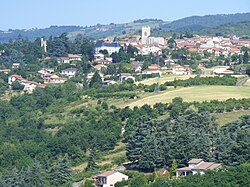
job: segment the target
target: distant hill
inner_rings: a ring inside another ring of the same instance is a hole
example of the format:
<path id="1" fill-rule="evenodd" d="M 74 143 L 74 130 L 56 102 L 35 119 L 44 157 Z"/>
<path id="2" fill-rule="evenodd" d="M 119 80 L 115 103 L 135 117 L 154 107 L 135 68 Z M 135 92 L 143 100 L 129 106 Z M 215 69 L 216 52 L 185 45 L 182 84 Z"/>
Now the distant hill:
<path id="1" fill-rule="evenodd" d="M 78 34 L 82 34 L 87 37 L 97 39 L 113 36 L 128 34 L 133 34 L 141 29 L 142 26 L 148 25 L 152 28 L 157 28 L 161 25 L 166 23 L 161 20 L 157 19 L 145 19 L 141 20 L 137 20 L 133 22 L 130 23 L 118 24 L 111 23 L 107 25 L 103 25 L 99 24 L 92 26 L 87 27 L 77 26 L 52 26 L 48 28 L 40 29 L 31 29 L 27 30 L 23 29 L 10 30 L 6 31 L 0 31 L 0 42 L 6 42 L 10 39 L 16 40 L 14 39 L 16 39 L 20 36 L 27 38 L 30 40 L 34 40 L 38 37 L 42 37 L 43 36 L 47 38 L 51 36 L 58 36 L 62 34 L 63 33 L 67 32 L 69 37 L 73 38 Z"/>
<path id="2" fill-rule="evenodd" d="M 68 35 L 70 38 L 74 38 L 77 34 L 82 34 L 86 36 L 87 37 L 98 39 L 112 36 L 116 36 L 129 34 L 133 34 L 139 31 L 140 31 L 142 26 L 149 26 L 153 29 L 162 27 L 160 26 L 164 24 L 167 23 L 163 21 L 158 19 L 145 19 L 141 20 L 136 20 L 132 22 L 128 23 L 120 24 L 116 24 L 112 23 L 108 25 L 102 25 L 100 24 L 82 29 L 81 30 L 69 33 Z"/>
<path id="3" fill-rule="evenodd" d="M 162 20 L 156 19 L 141 19 L 128 23 L 118 24 L 112 23 L 105 25 L 99 24 L 92 26 L 87 27 L 77 26 L 50 26 L 52 27 L 42 29 L 16 30 L 0 31 L 0 42 L 6 42 L 10 39 L 14 40 L 21 36 L 29 39 L 30 40 L 34 40 L 38 37 L 46 36 L 44 37 L 48 38 L 51 36 L 58 36 L 63 33 L 67 32 L 69 37 L 73 39 L 77 34 L 82 34 L 87 37 L 97 39 L 113 36 L 126 35 L 130 35 L 136 33 L 140 34 L 141 27 L 146 25 L 151 27 L 153 31 L 158 30 L 164 31 L 164 34 L 173 32 L 182 31 L 201 31 L 201 33 L 211 32 L 212 33 L 217 32 L 216 29 L 223 29 L 218 27 L 225 24 L 233 24 L 241 22 L 245 22 L 250 21 L 250 13 L 238 13 L 236 14 L 227 14 L 229 15 L 221 14 L 217 15 L 197 16 L 193 16 L 181 19 L 171 22 L 167 22 Z M 232 32 L 245 34 L 249 36 L 248 31 L 238 31 L 233 29 L 234 25 L 228 25 L 224 27 L 229 31 L 233 28 Z M 244 25 L 243 25 L 245 29 L 250 27 Z"/>
<path id="4" fill-rule="evenodd" d="M 79 30 L 83 27 L 77 26 L 50 26 L 52 27 L 41 29 L 27 29 L 29 30 L 23 29 L 22 30 L 18 29 L 14 30 L 10 29 L 7 31 L 0 31 L 0 42 L 6 42 L 10 39 L 16 40 L 19 36 L 27 38 L 30 40 L 34 40 L 38 37 L 42 37 L 43 36 L 47 38 L 48 38 L 51 36 L 58 36 L 66 32 L 72 32 L 78 30 Z"/>
<path id="5" fill-rule="evenodd" d="M 236 23 L 232 23 L 223 25 L 213 28 L 209 28 L 198 30 L 194 30 L 193 32 L 194 34 L 205 35 L 223 35 L 234 34 L 240 36 L 246 36 L 250 37 L 250 21 L 246 22 Z"/>
<path id="6" fill-rule="evenodd" d="M 213 28 L 222 25 L 230 23 L 237 23 L 241 22 L 250 21 L 250 13 L 238 13 L 236 14 L 220 14 L 214 15 L 198 16 L 194 16 L 188 17 L 171 22 L 172 23 L 164 24 L 161 28 L 164 30 L 169 30 L 167 31 L 176 30 L 198 30 L 206 28 Z"/>

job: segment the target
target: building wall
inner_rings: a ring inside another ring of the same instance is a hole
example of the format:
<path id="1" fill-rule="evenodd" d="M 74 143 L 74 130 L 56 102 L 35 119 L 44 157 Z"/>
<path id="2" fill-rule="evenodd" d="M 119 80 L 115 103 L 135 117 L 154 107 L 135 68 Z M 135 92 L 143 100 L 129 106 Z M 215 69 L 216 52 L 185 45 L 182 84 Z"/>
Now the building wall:
<path id="1" fill-rule="evenodd" d="M 8 84 L 10 84 L 10 85 L 17 80 L 15 79 L 17 78 L 9 76 L 8 79 Z"/>
<path id="2" fill-rule="evenodd" d="M 104 46 L 100 47 L 96 47 L 95 50 L 96 53 L 99 53 L 100 50 L 107 50 L 110 56 L 112 53 L 118 52 L 116 53 L 118 53 L 121 47 L 111 47 Z"/>
<path id="3" fill-rule="evenodd" d="M 159 44 L 164 45 L 165 43 L 165 41 L 163 37 L 149 37 L 147 43 L 148 45 L 155 44 Z"/>
<path id="4" fill-rule="evenodd" d="M 109 187 L 114 186 L 115 183 L 119 181 L 126 180 L 128 180 L 128 176 L 125 175 L 121 173 L 117 172 L 107 177 L 107 184 L 104 184 L 103 187 Z"/>
<path id="5" fill-rule="evenodd" d="M 66 71 L 63 70 L 61 74 L 67 76 L 75 76 L 76 72 L 74 71 L 70 71 L 66 70 Z"/>
<path id="6" fill-rule="evenodd" d="M 202 175 L 206 173 L 205 172 L 204 170 L 198 170 L 200 171 L 194 170 L 192 171 L 193 175 L 199 173 Z"/>

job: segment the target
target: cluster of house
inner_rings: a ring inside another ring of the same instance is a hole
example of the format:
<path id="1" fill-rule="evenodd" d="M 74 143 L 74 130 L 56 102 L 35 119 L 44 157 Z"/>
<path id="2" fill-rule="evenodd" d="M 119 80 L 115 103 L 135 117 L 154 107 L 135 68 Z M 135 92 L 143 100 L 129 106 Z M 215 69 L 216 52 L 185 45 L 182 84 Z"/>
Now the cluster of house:
<path id="1" fill-rule="evenodd" d="M 199 69 L 201 70 L 201 74 L 204 75 L 212 75 L 217 74 L 230 75 L 234 74 L 234 71 L 230 69 L 230 66 L 216 66 L 209 68 L 204 67 L 203 65 L 199 65 Z"/>
<path id="2" fill-rule="evenodd" d="M 58 57 L 57 60 L 58 64 L 62 64 L 71 63 L 73 61 L 81 61 L 82 60 L 82 56 L 77 54 L 68 54 L 68 56 L 66 57 Z"/>
<path id="3" fill-rule="evenodd" d="M 188 162 L 188 166 L 187 167 L 177 168 L 176 171 L 176 177 L 198 174 L 198 173 L 202 175 L 208 170 L 211 170 L 219 168 L 223 165 L 222 164 L 213 162 L 207 162 L 202 159 L 192 159 Z M 130 179 L 129 178 L 128 176 L 124 174 L 117 171 L 106 171 L 106 172 L 96 175 L 92 177 L 94 182 L 95 186 L 100 187 L 106 187 L 115 186 L 115 183 L 118 182 L 126 180 Z"/>
<path id="4" fill-rule="evenodd" d="M 8 76 L 8 83 L 11 89 L 12 84 L 16 81 L 20 83 L 20 84 L 24 86 L 23 90 L 31 93 L 32 92 L 37 88 L 45 88 L 45 85 L 43 84 L 38 83 L 34 81 L 30 81 L 26 79 L 19 75 L 15 74 Z M 0 73 L 2 73 L 9 74 L 11 71 L 11 69 L 0 69 Z M 16 69 L 20 67 L 20 63 L 13 63 L 12 65 L 12 69 Z"/>
<path id="5" fill-rule="evenodd" d="M 206 51 L 212 54 L 216 57 L 222 55 L 226 56 L 230 56 L 234 54 L 238 55 L 242 55 L 241 47 L 249 47 L 250 45 L 250 41 L 248 40 L 239 40 L 239 37 L 238 37 L 234 35 L 230 35 L 227 39 L 222 36 L 199 36 L 197 35 L 192 38 L 188 38 L 178 39 L 175 40 L 176 44 L 176 47 L 181 48 L 187 48 L 190 52 L 194 52 L 202 54 Z"/>
<path id="6" fill-rule="evenodd" d="M 241 40 L 235 35 L 230 35 L 227 39 L 222 36 L 201 36 L 197 35 L 191 38 L 190 38 L 175 39 L 176 47 L 179 48 L 187 48 L 190 52 L 194 52 L 199 53 L 203 55 L 205 51 L 210 53 L 217 57 L 221 55 L 227 56 L 231 56 L 233 53 L 238 55 L 242 54 L 241 48 L 250 46 L 250 40 Z M 142 31 L 141 35 L 134 35 L 127 38 L 123 38 L 118 41 L 113 42 L 113 41 L 107 39 L 106 41 L 102 42 L 97 42 L 95 49 L 96 53 L 99 53 L 100 50 L 107 50 L 110 55 L 115 52 L 119 52 L 121 47 L 125 48 L 130 45 L 134 46 L 139 50 L 137 54 L 146 55 L 153 54 L 158 55 L 162 55 L 162 50 L 168 47 L 168 38 L 159 37 L 155 37 L 151 36 L 151 31 L 149 26 L 144 26 L 146 27 L 142 27 Z"/>
<path id="7" fill-rule="evenodd" d="M 37 87 L 40 88 L 45 88 L 45 85 L 43 84 L 38 83 L 34 81 L 30 81 L 24 78 L 19 75 L 15 74 L 11 75 L 8 78 L 8 83 L 10 86 L 16 81 L 23 85 L 24 86 L 23 90 L 29 92 L 33 92 Z"/>
<path id="8" fill-rule="evenodd" d="M 107 39 L 103 42 L 97 42 L 95 49 L 96 54 L 94 60 L 94 61 L 99 64 L 94 67 L 98 70 L 102 68 L 108 69 L 106 65 L 112 62 L 112 58 L 99 53 L 102 50 L 107 50 L 109 55 L 115 52 L 119 52 L 120 48 L 126 48 L 130 45 L 138 49 L 138 54 L 146 55 L 151 54 L 160 55 L 162 54 L 162 50 L 168 47 L 167 40 L 161 37 L 152 37 L 151 34 L 150 27 L 146 26 L 142 27 L 142 31 L 141 35 L 134 35 L 128 38 L 124 38 L 117 41 L 112 41 Z M 192 38 L 188 38 L 178 39 L 175 40 L 177 48 L 187 48 L 191 52 L 196 52 L 202 54 L 206 51 L 212 54 L 216 57 L 221 55 L 228 56 L 235 54 L 242 54 L 241 48 L 250 46 L 250 40 L 240 40 L 236 35 L 230 35 L 230 38 L 207 36 L 196 36 Z M 175 64 L 173 60 L 170 57 L 165 60 L 165 63 L 170 65 L 170 67 L 161 67 L 157 65 L 153 64 L 146 70 L 142 71 L 142 74 L 166 74 L 185 75 L 189 75 L 194 71 L 189 66 L 185 65 L 183 66 Z M 206 68 L 202 66 L 199 66 L 201 71 L 203 75 L 220 74 L 232 74 L 234 73 L 229 66 L 218 66 L 211 68 Z M 141 72 L 141 68 L 144 62 L 132 62 L 133 67 L 132 68 L 132 72 Z"/>
<path id="9" fill-rule="evenodd" d="M 109 55 L 113 53 L 118 52 L 122 47 L 126 49 L 130 44 L 138 49 L 138 54 L 145 55 L 153 54 L 157 55 L 161 55 L 162 54 L 162 50 L 167 47 L 167 40 L 162 37 L 155 37 L 151 36 L 150 26 L 144 26 L 146 27 L 142 27 L 142 31 L 141 35 L 134 35 L 128 38 L 124 38 L 119 40 L 119 42 L 117 41 L 106 40 L 103 42 L 97 42 L 95 46 L 95 51 L 97 54 L 101 50 L 107 50 Z"/>
<path id="10" fill-rule="evenodd" d="M 97 42 L 95 46 L 94 63 L 93 68 L 99 71 L 99 73 L 103 81 L 103 85 L 115 84 L 116 82 L 111 80 L 104 81 L 108 77 L 103 75 L 101 70 L 105 70 L 108 69 L 108 65 L 113 62 L 111 54 L 117 52 L 122 48 L 126 48 L 130 45 L 138 49 L 138 54 L 146 55 L 151 54 L 160 55 L 162 54 L 162 50 L 168 47 L 168 40 L 161 37 L 152 37 L 150 27 L 146 26 L 142 27 L 142 31 L 141 35 L 134 35 L 128 38 L 123 38 L 118 41 L 111 41 L 106 39 L 102 42 Z M 236 35 L 230 35 L 230 37 L 226 38 L 219 36 L 196 36 L 192 38 L 175 39 L 175 44 L 177 48 L 186 48 L 191 52 L 196 52 L 202 54 L 206 51 L 213 54 L 213 56 L 218 56 L 220 55 L 229 56 L 233 54 L 242 54 L 241 48 L 250 46 L 250 40 L 240 40 Z M 134 61 L 134 59 L 130 59 L 132 65 L 131 72 L 140 73 L 143 75 L 157 74 L 160 76 L 165 74 L 184 75 L 192 74 L 194 71 L 189 65 L 181 65 L 175 64 L 175 61 L 168 56 L 165 60 L 165 66 L 162 67 L 157 64 L 152 64 L 146 69 L 142 71 L 144 62 Z M 74 62 L 82 60 L 82 54 L 69 54 L 65 57 L 60 57 L 56 58 L 58 64 L 71 64 L 73 68 L 63 69 L 59 74 L 55 74 L 53 69 L 43 68 L 36 73 L 43 79 L 45 84 L 52 83 L 64 83 L 69 78 L 77 76 L 77 69 Z M 217 66 L 210 68 L 206 68 L 202 64 L 198 66 L 202 75 L 223 74 L 234 74 L 234 71 L 230 70 L 230 66 Z M 122 73 L 117 76 L 121 82 L 129 79 L 136 80 L 131 74 L 126 73 Z M 41 46 L 46 51 L 47 43 L 46 45 L 46 40 L 41 39 Z M 12 63 L 12 69 L 19 68 L 20 64 L 18 63 Z M 89 81 L 93 77 L 94 73 L 90 73 L 86 76 Z M 19 78 L 18 81 L 26 85 L 28 84 L 27 80 L 25 81 Z M 0 72 L 7 73 L 11 71 L 10 69 L 2 69 Z M 25 86 L 25 89 L 32 90 L 34 86 Z M 99 52 L 106 50 L 108 54 L 106 55 Z M 0 55 L 5 52 L 4 51 L 0 51 Z"/>
<path id="11" fill-rule="evenodd" d="M 191 69 L 189 65 L 182 66 L 177 64 L 172 63 L 169 68 L 165 66 L 163 67 L 157 64 L 151 64 L 147 69 L 142 71 L 142 74 L 148 75 L 151 74 L 158 74 L 160 76 L 164 74 L 168 74 L 181 75 L 190 75 L 194 70 Z"/>
<path id="12" fill-rule="evenodd" d="M 54 69 L 52 68 L 43 68 L 37 72 L 40 77 L 44 80 L 44 83 L 63 83 L 69 79 L 62 77 L 57 76 L 59 75 L 53 74 L 54 73 Z"/>

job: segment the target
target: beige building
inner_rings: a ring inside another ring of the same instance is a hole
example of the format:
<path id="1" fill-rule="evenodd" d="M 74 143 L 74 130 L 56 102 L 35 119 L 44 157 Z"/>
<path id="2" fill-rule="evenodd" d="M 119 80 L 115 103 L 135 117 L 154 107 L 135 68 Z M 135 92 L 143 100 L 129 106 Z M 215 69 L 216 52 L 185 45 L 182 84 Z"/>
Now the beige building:
<path id="1" fill-rule="evenodd" d="M 165 41 L 163 37 L 149 37 L 147 43 L 149 45 L 157 44 L 164 45 L 165 45 Z"/>
<path id="2" fill-rule="evenodd" d="M 173 65 L 172 68 L 172 74 L 177 75 L 184 75 L 189 74 L 183 66 L 179 65 Z"/>
<path id="3" fill-rule="evenodd" d="M 99 187 L 114 187 L 116 182 L 127 180 L 128 180 L 128 176 L 119 172 L 113 171 L 109 171 L 105 172 L 94 177 L 96 186 Z"/>

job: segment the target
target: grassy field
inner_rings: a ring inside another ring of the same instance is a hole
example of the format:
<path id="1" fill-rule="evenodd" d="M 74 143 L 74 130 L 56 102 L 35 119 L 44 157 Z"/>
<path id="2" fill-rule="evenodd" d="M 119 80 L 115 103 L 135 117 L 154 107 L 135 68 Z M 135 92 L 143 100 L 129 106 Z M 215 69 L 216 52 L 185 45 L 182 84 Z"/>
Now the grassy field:
<path id="1" fill-rule="evenodd" d="M 103 160 L 102 161 L 98 161 L 95 163 L 99 166 L 102 166 L 106 164 L 109 164 L 113 166 L 111 167 L 116 167 L 118 166 L 112 163 L 112 162 L 115 158 L 119 157 L 124 156 L 126 155 L 125 146 L 125 144 L 120 141 L 121 142 L 118 142 L 114 149 L 114 150 L 109 151 L 105 152 L 101 152 L 104 154 L 101 156 Z M 77 166 L 73 167 L 72 166 L 72 170 L 77 171 L 83 171 L 87 166 L 87 162 L 85 162 Z"/>
<path id="2" fill-rule="evenodd" d="M 155 83 L 159 82 L 159 84 L 162 84 L 166 82 L 170 82 L 176 80 L 174 79 L 179 80 L 185 80 L 191 78 L 193 78 L 198 75 L 165 75 L 159 78 L 152 78 L 141 81 L 136 83 L 137 84 L 142 83 L 140 84 L 151 85 Z M 245 75 L 233 75 L 234 77 L 239 78 L 245 77 Z M 201 77 L 207 77 L 208 75 L 201 75 Z M 250 87 L 250 80 L 248 80 L 248 83 Z M 213 75 L 209 75 L 211 78 L 211 76 L 215 76 Z"/>
<path id="3" fill-rule="evenodd" d="M 158 82 L 161 84 L 165 83 L 166 82 L 174 81 L 175 79 L 179 80 L 177 79 L 183 80 L 187 79 L 191 77 L 195 77 L 197 75 L 167 75 L 163 76 L 159 78 L 152 78 L 138 82 L 137 83 L 137 84 L 142 83 L 140 84 L 151 85 Z"/>
<path id="4" fill-rule="evenodd" d="M 203 101 L 207 100 L 207 101 L 215 99 L 220 100 L 225 100 L 230 98 L 234 98 L 238 99 L 243 98 L 249 98 L 250 96 L 250 89 L 247 87 L 225 86 L 197 86 L 193 87 L 179 88 L 169 91 L 167 91 L 156 93 L 150 96 L 142 98 L 140 98 L 132 102 L 127 104 L 127 106 L 132 107 L 137 106 L 141 106 L 145 104 L 153 105 L 160 102 L 165 103 L 171 102 L 172 99 L 176 97 L 181 97 L 186 101 L 190 102 L 191 101 Z"/>
<path id="5" fill-rule="evenodd" d="M 1 99 L 9 101 L 12 97 L 17 96 L 23 95 L 24 93 L 24 91 L 16 92 L 18 91 L 9 91 L 9 90 L 4 93 L 6 94 L 3 94 L 0 98 Z"/>
<path id="6" fill-rule="evenodd" d="M 215 118 L 216 117 L 219 124 L 220 125 L 224 125 L 233 121 L 237 120 L 240 116 L 245 115 L 250 115 L 250 110 L 245 110 L 247 111 L 237 111 L 225 113 L 217 114 L 215 114 Z"/>

